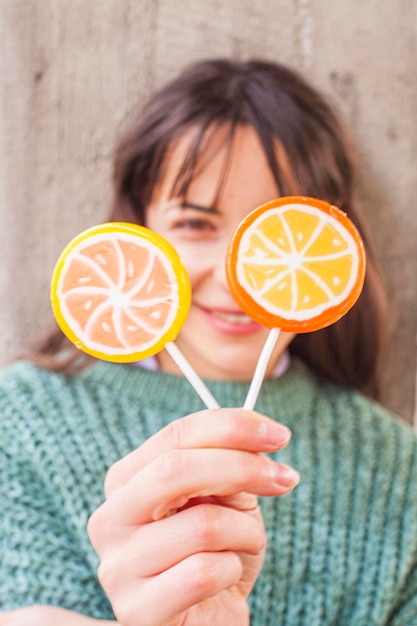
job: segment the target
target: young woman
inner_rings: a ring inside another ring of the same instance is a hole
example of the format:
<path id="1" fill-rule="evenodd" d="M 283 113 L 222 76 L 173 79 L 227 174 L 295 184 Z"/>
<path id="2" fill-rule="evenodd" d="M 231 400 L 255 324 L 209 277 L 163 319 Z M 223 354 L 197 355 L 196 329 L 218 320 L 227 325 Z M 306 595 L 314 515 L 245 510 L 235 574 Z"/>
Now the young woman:
<path id="1" fill-rule="evenodd" d="M 57 333 L 38 354 L 3 371 L 0 382 L 2 477 L 0 501 L 3 550 L 0 577 L 0 624 L 89 625 L 101 620 L 126 626 L 291 625 L 412 625 L 417 621 L 417 548 L 416 439 L 410 429 L 375 403 L 384 323 L 384 303 L 380 281 L 356 197 L 353 162 L 343 128 L 324 99 L 293 71 L 270 62 L 213 60 L 194 65 L 154 96 L 120 143 L 115 155 L 114 206 L 111 218 L 144 224 L 169 240 L 179 252 L 190 275 L 193 293 L 190 313 L 176 343 L 225 409 L 207 410 L 165 352 L 134 366 L 85 361 Z M 240 311 L 227 288 L 224 265 L 226 247 L 238 223 L 252 209 L 281 195 L 307 194 L 339 205 L 359 227 L 367 248 L 368 270 L 363 292 L 354 308 L 340 321 L 322 331 L 296 336 L 283 332 L 273 354 L 255 412 L 240 410 L 267 332 Z"/>

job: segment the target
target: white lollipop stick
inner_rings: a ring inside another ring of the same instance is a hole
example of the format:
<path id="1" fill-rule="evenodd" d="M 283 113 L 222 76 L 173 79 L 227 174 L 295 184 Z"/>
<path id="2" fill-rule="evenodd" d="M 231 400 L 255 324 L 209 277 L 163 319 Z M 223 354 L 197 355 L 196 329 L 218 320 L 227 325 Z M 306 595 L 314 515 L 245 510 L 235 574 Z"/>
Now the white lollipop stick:
<path id="1" fill-rule="evenodd" d="M 179 349 L 172 341 L 165 344 L 165 348 L 171 357 L 197 393 L 208 409 L 218 409 L 220 406 L 205 384 Z"/>
<path id="2" fill-rule="evenodd" d="M 259 357 L 247 396 L 243 406 L 244 409 L 253 410 L 257 400 L 269 361 L 273 350 L 280 334 L 280 328 L 272 328 L 269 333 Z"/>

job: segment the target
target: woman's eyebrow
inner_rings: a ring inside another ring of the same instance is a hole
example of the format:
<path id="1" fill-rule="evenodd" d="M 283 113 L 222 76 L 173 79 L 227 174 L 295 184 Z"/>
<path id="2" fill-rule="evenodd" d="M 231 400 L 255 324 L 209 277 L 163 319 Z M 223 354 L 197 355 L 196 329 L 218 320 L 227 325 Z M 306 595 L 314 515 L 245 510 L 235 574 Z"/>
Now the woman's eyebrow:
<path id="1" fill-rule="evenodd" d="M 181 206 L 185 208 L 189 208 L 194 210 L 204 212 L 204 213 L 217 214 L 219 213 L 216 207 L 212 206 L 208 207 L 209 206 L 204 206 L 193 203 L 187 201 L 183 201 L 181 205 Z"/>

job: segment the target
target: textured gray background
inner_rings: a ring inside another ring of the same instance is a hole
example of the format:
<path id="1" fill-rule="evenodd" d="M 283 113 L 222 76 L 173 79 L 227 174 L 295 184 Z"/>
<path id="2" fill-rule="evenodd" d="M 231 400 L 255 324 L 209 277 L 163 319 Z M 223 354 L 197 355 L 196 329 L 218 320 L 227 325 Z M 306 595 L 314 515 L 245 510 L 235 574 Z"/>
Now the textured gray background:
<path id="1" fill-rule="evenodd" d="M 0 323 L 0 363 L 7 363 L 52 322 L 48 296 L 50 275 L 57 256 L 68 240 L 82 229 L 106 218 L 110 195 L 110 158 L 116 135 L 134 106 L 191 60 L 208 56 L 264 57 L 288 63 L 298 69 L 329 96 L 349 124 L 359 145 L 363 193 L 376 246 L 390 295 L 391 344 L 385 364 L 384 403 L 410 421 L 415 420 L 417 249 L 416 243 L 417 151 L 417 0 L 195 0 L 0 0 Z"/>

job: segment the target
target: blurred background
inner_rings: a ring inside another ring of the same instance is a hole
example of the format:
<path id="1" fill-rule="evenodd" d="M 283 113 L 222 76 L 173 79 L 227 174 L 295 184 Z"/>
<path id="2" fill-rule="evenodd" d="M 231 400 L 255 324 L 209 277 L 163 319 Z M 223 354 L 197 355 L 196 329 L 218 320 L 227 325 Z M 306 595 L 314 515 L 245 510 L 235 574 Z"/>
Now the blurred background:
<path id="1" fill-rule="evenodd" d="M 9 363 L 53 323 L 49 302 L 49 281 L 55 260 L 66 243 L 81 230 L 106 219 L 110 202 L 111 158 L 114 143 L 130 114 L 154 90 L 190 62 L 208 56 L 259 57 L 280 61 L 298 69 L 331 100 L 347 122 L 359 147 L 362 196 L 390 297 L 390 345 L 385 362 L 383 404 L 409 421 L 417 424 L 416 400 L 417 268 L 417 1 L 412 0 L 204 0 L 0 0 L 0 304 L 0 364 Z"/>

